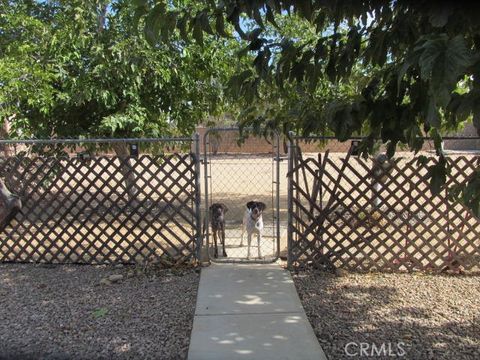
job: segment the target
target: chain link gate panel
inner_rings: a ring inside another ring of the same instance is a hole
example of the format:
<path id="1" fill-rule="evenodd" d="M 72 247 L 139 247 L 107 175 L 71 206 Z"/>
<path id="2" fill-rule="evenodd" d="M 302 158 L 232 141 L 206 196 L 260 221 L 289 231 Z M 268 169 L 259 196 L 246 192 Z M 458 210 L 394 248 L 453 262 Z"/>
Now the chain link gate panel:
<path id="1" fill-rule="evenodd" d="M 238 128 L 216 128 L 207 130 L 204 136 L 203 146 L 204 154 L 204 174 L 205 204 L 204 213 L 205 225 L 205 243 L 211 260 L 219 262 L 253 262 L 266 263 L 275 261 L 279 257 L 280 245 L 280 218 L 279 214 L 280 200 L 280 161 L 279 136 L 275 134 L 271 140 L 252 136 L 239 143 L 240 135 Z M 249 201 L 259 201 L 265 203 L 266 207 L 263 213 L 264 228 L 261 232 L 261 240 L 260 247 L 263 256 L 258 259 L 257 252 L 258 248 L 256 234 L 252 235 L 250 258 L 247 260 L 247 232 L 245 232 L 242 245 L 242 226 L 246 205 Z M 211 229 L 210 206 L 217 203 L 225 204 L 228 210 L 225 214 L 225 244 L 227 256 L 222 256 L 221 241 L 218 242 L 218 258 L 214 257 L 213 237 Z"/>

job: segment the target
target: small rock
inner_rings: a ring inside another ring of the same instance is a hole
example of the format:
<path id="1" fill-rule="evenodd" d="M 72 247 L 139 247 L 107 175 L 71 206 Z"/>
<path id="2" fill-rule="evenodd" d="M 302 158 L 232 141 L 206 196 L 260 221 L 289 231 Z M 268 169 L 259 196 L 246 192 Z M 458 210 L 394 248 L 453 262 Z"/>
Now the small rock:
<path id="1" fill-rule="evenodd" d="M 174 263 L 168 259 L 166 258 L 161 258 L 160 257 L 159 262 L 163 267 L 168 268 L 173 267 L 174 265 Z"/>
<path id="2" fill-rule="evenodd" d="M 133 270 L 129 270 L 127 273 L 127 278 L 131 278 L 135 276 L 135 271 Z"/>
<path id="3" fill-rule="evenodd" d="M 123 269 L 124 267 L 124 265 L 122 264 L 116 264 L 114 267 L 114 269 Z"/>
<path id="4" fill-rule="evenodd" d="M 348 275 L 348 272 L 347 271 L 343 269 L 337 268 L 335 271 L 335 275 L 338 277 L 344 277 Z"/>
<path id="5" fill-rule="evenodd" d="M 120 281 L 124 279 L 123 275 L 119 274 L 113 274 L 108 277 L 108 280 L 113 283 L 119 282 Z"/>
<path id="6" fill-rule="evenodd" d="M 111 282 L 108 278 L 104 278 L 100 280 L 100 284 L 103 285 L 110 285 L 111 283 Z"/>

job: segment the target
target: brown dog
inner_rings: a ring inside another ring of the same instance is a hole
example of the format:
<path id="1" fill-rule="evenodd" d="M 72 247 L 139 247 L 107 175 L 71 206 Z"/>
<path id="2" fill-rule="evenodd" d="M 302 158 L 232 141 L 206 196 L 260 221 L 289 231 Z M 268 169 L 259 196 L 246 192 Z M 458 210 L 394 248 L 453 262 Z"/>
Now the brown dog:
<path id="1" fill-rule="evenodd" d="M 214 243 L 214 257 L 216 258 L 218 257 L 218 253 L 217 238 L 219 238 L 222 244 L 223 252 L 223 256 L 227 258 L 227 254 L 225 250 L 225 214 L 229 209 L 222 203 L 214 203 L 209 207 L 210 213 L 210 222 L 213 235 Z"/>

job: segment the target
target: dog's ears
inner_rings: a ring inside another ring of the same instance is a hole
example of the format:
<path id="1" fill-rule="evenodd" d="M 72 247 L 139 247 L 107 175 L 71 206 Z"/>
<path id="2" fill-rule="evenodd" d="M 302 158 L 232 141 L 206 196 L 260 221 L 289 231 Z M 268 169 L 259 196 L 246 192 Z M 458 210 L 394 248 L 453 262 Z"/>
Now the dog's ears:
<path id="1" fill-rule="evenodd" d="M 227 213 L 228 209 L 227 206 L 225 204 L 221 203 L 216 203 L 212 204 L 209 208 L 210 212 L 211 211 L 216 207 L 221 207 L 225 213 L 226 211 Z"/>
<path id="2" fill-rule="evenodd" d="M 251 201 L 246 204 L 246 205 L 248 209 L 251 209 L 256 206 L 260 208 L 261 212 L 262 211 L 266 209 L 266 204 L 262 202 L 252 201 Z"/>

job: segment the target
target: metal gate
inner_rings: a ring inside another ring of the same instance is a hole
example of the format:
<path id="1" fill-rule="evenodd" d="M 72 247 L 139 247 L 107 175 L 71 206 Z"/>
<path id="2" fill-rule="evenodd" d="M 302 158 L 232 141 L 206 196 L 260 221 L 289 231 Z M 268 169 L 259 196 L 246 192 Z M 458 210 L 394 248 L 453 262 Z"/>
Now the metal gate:
<path id="1" fill-rule="evenodd" d="M 278 260 L 280 248 L 280 160 L 279 136 L 275 132 L 270 139 L 251 136 L 245 139 L 240 138 L 239 128 L 214 128 L 206 131 L 203 138 L 204 162 L 204 212 L 205 226 L 205 242 L 210 260 L 218 262 L 247 262 L 266 263 Z M 260 250 L 262 256 L 258 258 L 258 246 L 256 234 L 252 236 L 250 252 L 251 256 L 247 259 L 248 243 L 246 231 L 242 242 L 242 223 L 248 201 L 260 201 L 266 205 L 263 215 L 264 228 L 261 232 Z M 211 228 L 211 215 L 209 209 L 215 203 L 224 204 L 228 210 L 225 214 L 225 245 L 227 256 L 223 256 L 221 242 L 218 242 L 218 257 L 214 257 L 213 238 Z"/>

